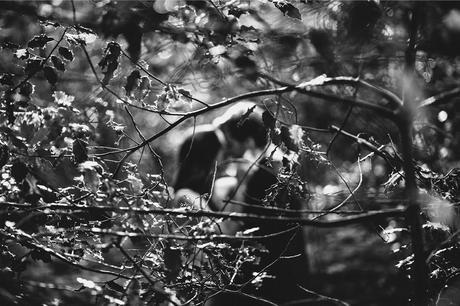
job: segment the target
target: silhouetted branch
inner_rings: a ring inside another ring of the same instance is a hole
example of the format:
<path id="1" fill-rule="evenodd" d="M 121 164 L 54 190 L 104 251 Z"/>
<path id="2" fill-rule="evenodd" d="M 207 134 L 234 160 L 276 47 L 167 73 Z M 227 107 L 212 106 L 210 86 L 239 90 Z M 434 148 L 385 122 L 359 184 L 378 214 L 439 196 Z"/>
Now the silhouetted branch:
<path id="1" fill-rule="evenodd" d="M 312 97 L 321 98 L 331 102 L 340 103 L 344 103 L 348 105 L 353 105 L 376 111 L 381 115 L 396 120 L 398 119 L 398 111 L 392 111 L 385 107 L 362 100 L 358 99 L 345 98 L 335 95 L 318 92 L 309 89 L 307 84 L 303 83 L 295 87 L 284 87 L 250 92 L 230 98 L 204 108 L 186 113 L 181 117 L 170 125 L 148 138 L 140 144 L 123 150 L 122 151 L 126 153 L 120 162 L 119 167 L 132 154 L 149 143 L 168 133 L 170 131 L 188 119 L 202 115 L 210 111 L 221 108 L 242 100 L 269 95 L 278 95 L 284 93 L 295 91 Z M 104 156 L 112 153 L 110 151 L 105 153 L 97 154 L 97 156 Z M 89 60 L 89 55 L 85 52 Z M 86 49 L 82 46 L 84 51 Z"/>
<path id="2" fill-rule="evenodd" d="M 63 255 L 54 250 L 50 248 L 33 241 L 33 237 L 23 232 L 15 231 L 14 235 L 6 232 L 0 228 L 0 235 L 6 238 L 14 241 L 28 248 L 33 249 L 38 249 L 68 264 L 78 268 L 84 270 L 97 273 L 102 274 L 110 275 L 125 279 L 130 279 L 130 278 L 122 274 L 110 271 L 97 269 L 81 265 L 69 259 Z M 20 239 L 21 236 L 24 239 Z"/>
<path id="3" fill-rule="evenodd" d="M 338 128 L 337 126 L 333 125 L 329 129 L 336 131 L 341 134 L 353 140 L 360 145 L 362 145 L 372 152 L 381 157 L 394 169 L 397 167 L 401 167 L 402 165 L 402 160 L 398 159 L 397 157 L 391 156 L 388 152 L 384 151 L 381 147 L 378 147 L 369 141 L 364 138 L 355 135 Z"/>
<path id="4" fill-rule="evenodd" d="M 398 107 L 402 106 L 402 102 L 401 98 L 394 93 L 389 90 L 384 88 L 367 82 L 357 77 L 338 76 L 340 77 L 325 77 L 322 84 L 316 86 L 341 85 L 358 86 L 372 91 L 386 99 L 395 106 Z M 295 87 L 296 85 L 289 83 L 276 79 L 272 76 L 258 71 L 258 75 L 271 81 L 278 85 L 285 86 Z"/>
<path id="5" fill-rule="evenodd" d="M 418 31 L 421 20 L 421 7 L 423 3 L 414 2 L 409 15 L 410 19 L 409 28 L 409 37 L 408 46 L 405 53 L 405 61 L 403 85 L 403 101 L 404 107 L 401 116 L 401 120 L 398 124 L 401 136 L 401 150 L 403 158 L 403 167 L 405 178 L 405 190 L 406 196 L 409 201 L 409 205 L 406 218 L 406 222 L 411 229 L 412 251 L 414 255 L 413 277 L 415 282 L 415 292 L 414 299 L 415 305 L 423 306 L 428 304 L 427 292 L 428 284 L 428 268 L 425 261 L 426 259 L 423 231 L 422 229 L 419 203 L 417 202 L 418 194 L 412 148 L 413 144 L 412 134 L 413 126 L 413 118 L 415 110 L 415 94 L 414 90 L 415 78 L 415 63 L 416 59 Z"/>
<path id="6" fill-rule="evenodd" d="M 57 204 L 52 204 L 33 207 L 25 204 L 18 204 L 13 203 L 7 206 L 41 209 L 81 211 L 107 212 L 133 213 L 137 214 L 181 216 L 186 217 L 200 217 L 221 218 L 235 220 L 252 221 L 250 220 L 267 221 L 286 223 L 296 223 L 307 226 L 330 227 L 335 227 L 343 225 L 347 225 L 360 222 L 390 217 L 404 216 L 404 209 L 394 209 L 374 211 L 365 212 L 351 217 L 345 217 L 331 221 L 315 221 L 301 217 L 290 217 L 256 214 L 229 212 L 220 212 L 201 210 L 196 210 L 179 208 L 177 209 L 158 208 L 146 209 L 130 207 L 96 206 L 77 205 Z"/>

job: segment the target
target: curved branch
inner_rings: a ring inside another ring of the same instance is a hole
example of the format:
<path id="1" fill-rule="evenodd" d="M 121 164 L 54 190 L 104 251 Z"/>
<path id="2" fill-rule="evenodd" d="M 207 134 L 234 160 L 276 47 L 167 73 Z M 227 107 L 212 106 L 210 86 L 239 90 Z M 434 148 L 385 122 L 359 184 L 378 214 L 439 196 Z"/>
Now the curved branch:
<path id="1" fill-rule="evenodd" d="M 68 230 L 65 232 L 73 232 L 90 233 L 98 235 L 104 235 L 113 236 L 121 238 L 142 238 L 165 239 L 170 239 L 188 241 L 223 241 L 246 240 L 258 240 L 271 239 L 276 236 L 291 231 L 299 226 L 312 226 L 322 228 L 328 228 L 341 227 L 366 222 L 374 221 L 392 217 L 402 217 L 406 215 L 406 210 L 402 209 L 393 209 L 389 210 L 384 210 L 370 213 L 366 213 L 350 217 L 345 217 L 331 221 L 317 221 L 304 218 L 272 217 L 263 217 L 258 215 L 229 213 L 230 218 L 249 220 L 247 219 L 262 221 L 297 223 L 294 227 L 282 232 L 278 232 L 260 236 L 252 235 L 248 236 L 242 235 L 234 235 L 216 234 L 198 235 L 154 234 L 150 234 L 135 232 L 117 231 L 113 231 L 100 228 L 95 228 Z M 52 233 L 46 233 L 38 234 L 38 236 L 53 236 L 61 233 L 59 231 Z"/>
<path id="2" fill-rule="evenodd" d="M 393 120 L 398 120 L 398 110 L 394 111 L 382 106 L 364 100 L 347 98 L 331 94 L 329 94 L 313 91 L 303 84 L 293 87 L 287 86 L 278 88 L 255 91 L 243 94 L 230 98 L 224 100 L 215 104 L 193 111 L 183 114 L 184 115 L 164 129 L 150 137 L 138 145 L 118 151 L 118 153 L 123 152 L 127 152 L 123 159 L 125 159 L 136 151 L 144 146 L 169 132 L 187 119 L 201 115 L 210 111 L 224 107 L 241 100 L 270 95 L 278 95 L 284 93 L 295 91 L 312 97 L 324 99 L 331 102 L 340 103 L 344 103 L 348 105 L 352 105 L 369 109 L 377 112 L 381 115 L 389 118 Z M 99 156 L 113 154 L 112 152 L 107 152 L 96 155 Z"/>
<path id="3" fill-rule="evenodd" d="M 362 80 L 358 77 L 338 76 L 340 77 L 326 77 L 321 84 L 315 86 L 340 85 L 359 86 L 373 91 L 387 100 L 397 107 L 399 107 L 403 105 L 401 98 L 391 91 L 376 85 L 371 84 L 366 81 Z M 296 85 L 294 85 L 283 81 L 278 80 L 267 74 L 259 72 L 258 75 L 263 78 L 267 79 L 279 85 L 284 86 L 288 86 L 292 87 Z"/>
<path id="4" fill-rule="evenodd" d="M 330 128 L 330 129 L 347 137 L 353 140 L 360 145 L 362 145 L 372 152 L 381 157 L 394 169 L 397 165 L 399 168 L 402 164 L 402 161 L 400 160 L 396 157 L 391 156 L 388 152 L 384 151 L 381 147 L 378 147 L 369 141 L 363 138 L 350 133 L 346 131 L 342 130 L 338 127 L 334 125 L 333 124 Z"/>

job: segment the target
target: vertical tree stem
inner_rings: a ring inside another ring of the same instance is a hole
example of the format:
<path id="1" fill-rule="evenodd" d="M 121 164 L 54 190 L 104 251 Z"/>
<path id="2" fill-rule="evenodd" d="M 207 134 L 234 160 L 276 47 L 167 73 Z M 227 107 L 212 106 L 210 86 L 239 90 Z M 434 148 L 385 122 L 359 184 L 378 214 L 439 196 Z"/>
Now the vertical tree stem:
<path id="1" fill-rule="evenodd" d="M 420 14 L 420 5 L 415 2 L 411 13 L 409 27 L 409 40 L 405 55 L 405 66 L 403 78 L 403 111 L 399 123 L 399 128 L 401 135 L 401 142 L 403 158 L 403 168 L 405 175 L 405 188 L 406 196 L 409 202 L 409 206 L 407 210 L 406 221 L 411 230 L 412 250 L 414 254 L 413 279 L 415 283 L 415 288 L 414 305 L 420 306 L 424 306 L 428 304 L 427 292 L 428 284 L 428 269 L 425 261 L 426 257 L 424 247 L 424 239 L 419 205 L 417 201 L 417 191 L 415 169 L 413 161 L 412 142 L 412 125 L 415 107 L 415 75 L 416 45 Z"/>

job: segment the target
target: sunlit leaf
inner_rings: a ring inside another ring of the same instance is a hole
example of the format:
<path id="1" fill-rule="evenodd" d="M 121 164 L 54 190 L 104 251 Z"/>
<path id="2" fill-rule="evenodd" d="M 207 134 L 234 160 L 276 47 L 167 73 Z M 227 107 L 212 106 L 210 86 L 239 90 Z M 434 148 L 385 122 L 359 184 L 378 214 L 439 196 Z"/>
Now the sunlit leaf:
<path id="1" fill-rule="evenodd" d="M 81 32 L 83 33 L 74 34 L 66 33 L 66 38 L 69 43 L 75 45 L 81 45 L 79 44 L 85 45 L 89 44 L 95 41 L 97 37 L 94 34 L 90 33 L 85 33 Z"/>
<path id="2" fill-rule="evenodd" d="M 65 92 L 61 91 L 55 91 L 53 94 L 54 102 L 61 106 L 67 107 L 71 106 L 73 101 L 74 101 L 75 97 L 68 95 Z"/>
<path id="3" fill-rule="evenodd" d="M 213 47 L 209 49 L 209 52 L 211 56 L 216 56 L 224 54 L 227 50 L 225 46 L 219 45 L 214 47 Z"/>
<path id="4" fill-rule="evenodd" d="M 323 74 L 309 81 L 303 82 L 297 86 L 300 88 L 307 88 L 311 86 L 320 86 L 324 84 L 324 82 L 328 79 L 326 75 L 324 74 Z"/>
<path id="5" fill-rule="evenodd" d="M 14 52 L 14 56 L 19 59 L 24 60 L 28 58 L 29 58 L 30 53 L 29 52 L 27 49 L 19 49 Z"/>
<path id="6" fill-rule="evenodd" d="M 103 289 L 94 282 L 90 280 L 79 277 L 78 278 L 77 276 L 76 281 L 81 284 L 85 287 L 90 289 L 94 289 L 98 291 L 102 290 Z"/>

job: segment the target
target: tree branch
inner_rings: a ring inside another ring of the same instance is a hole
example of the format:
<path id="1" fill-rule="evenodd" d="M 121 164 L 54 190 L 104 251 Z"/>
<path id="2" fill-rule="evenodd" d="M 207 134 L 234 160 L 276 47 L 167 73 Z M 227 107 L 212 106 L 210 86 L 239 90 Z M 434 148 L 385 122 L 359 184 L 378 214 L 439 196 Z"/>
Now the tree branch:
<path id="1" fill-rule="evenodd" d="M 343 225 L 347 225 L 364 221 L 390 217 L 404 216 L 404 209 L 394 209 L 374 211 L 370 211 L 350 217 L 346 217 L 332 221 L 315 221 L 302 217 L 289 217 L 258 214 L 239 213 L 231 212 L 220 212 L 201 210 L 193 210 L 180 208 L 176 209 L 159 208 L 145 209 L 129 207 L 97 206 L 76 205 L 58 204 L 51 204 L 34 207 L 34 209 L 44 209 L 80 211 L 109 212 L 117 212 L 154 215 L 165 215 L 191 217 L 201 217 L 220 218 L 236 220 L 251 221 L 267 221 L 285 223 L 296 223 L 307 226 L 330 227 L 334 227 Z M 20 207 L 30 207 L 23 204 L 10 205 Z"/>
<path id="2" fill-rule="evenodd" d="M 339 85 L 343 85 L 358 86 L 372 91 L 386 99 L 395 106 L 398 107 L 402 106 L 402 102 L 401 98 L 394 93 L 389 90 L 384 88 L 367 82 L 357 77 L 338 76 L 340 77 L 326 77 L 323 81 L 323 83 L 316 86 Z M 278 80 L 269 75 L 264 73 L 258 72 L 259 77 L 265 78 L 281 86 L 295 87 L 295 85 L 293 84 Z"/>
<path id="3" fill-rule="evenodd" d="M 418 107 L 419 109 L 422 108 L 429 106 L 437 106 L 441 105 L 446 102 L 452 98 L 459 96 L 460 96 L 460 87 L 456 87 L 456 88 L 443 92 L 428 98 L 420 102 L 419 106 Z"/>
<path id="4" fill-rule="evenodd" d="M 8 239 L 13 240 L 22 245 L 31 249 L 38 249 L 68 264 L 83 270 L 94 272 L 100 274 L 110 275 L 125 279 L 130 279 L 130 278 L 120 273 L 105 270 L 101 270 L 81 265 L 70 260 L 63 255 L 57 252 L 50 248 L 37 243 L 32 241 L 33 237 L 25 233 L 22 233 L 18 231 L 15 231 L 15 235 L 10 234 L 0 229 L 0 235 Z M 24 240 L 18 238 L 18 236 L 23 236 Z"/>
<path id="5" fill-rule="evenodd" d="M 394 170 L 396 166 L 402 166 L 402 161 L 397 158 L 392 156 L 387 152 L 376 146 L 367 140 L 361 137 L 357 136 L 345 131 L 334 125 L 333 124 L 330 128 L 330 129 L 339 133 L 355 141 L 360 145 L 362 145 L 372 152 L 386 160 L 390 166 L 391 166 Z M 397 165 L 394 164 L 397 163 Z"/>
<path id="6" fill-rule="evenodd" d="M 127 152 L 117 167 L 120 168 L 122 163 L 132 154 L 149 143 L 166 134 L 183 122 L 190 118 L 195 117 L 216 109 L 224 107 L 241 100 L 268 95 L 278 95 L 284 93 L 295 91 L 312 97 L 324 99 L 331 102 L 340 103 L 344 103 L 348 105 L 352 105 L 369 109 L 377 112 L 384 117 L 388 117 L 396 121 L 400 118 L 398 117 L 399 109 L 393 111 L 385 107 L 362 100 L 341 97 L 336 95 L 322 93 L 311 90 L 304 83 L 293 87 L 288 86 L 274 89 L 270 89 L 250 92 L 233 97 L 195 111 L 184 113 L 182 117 L 174 122 L 170 125 L 147 139 L 140 144 L 120 151 L 121 152 Z M 100 157 L 111 154 L 111 152 L 107 152 L 96 155 Z"/>
<path id="7" fill-rule="evenodd" d="M 395 209 L 361 212 L 356 212 L 354 217 L 346 217 L 332 221 L 322 222 L 324 221 L 315 221 L 302 217 L 297 218 L 280 216 L 274 216 L 271 214 L 255 214 L 228 212 L 219 212 L 203 210 L 193 210 L 180 208 L 176 209 L 158 208 L 146 209 L 130 207 L 98 206 L 75 205 L 59 204 L 51 204 L 39 206 L 33 206 L 25 204 L 2 202 L 1 205 L 23 208 L 28 208 L 50 210 L 90 211 L 97 212 L 109 212 L 132 213 L 140 215 L 165 215 L 189 217 L 201 217 L 220 218 L 236 220 L 251 221 L 255 220 L 264 221 L 268 221 L 284 223 L 297 223 L 308 226 L 331 227 L 340 226 L 342 223 L 346 225 L 369 219 L 375 219 L 400 216 L 404 216 L 404 210 L 400 209 Z M 348 214 L 352 214 L 350 211 Z M 357 220 L 356 222 L 352 220 Z"/>

